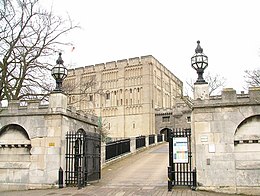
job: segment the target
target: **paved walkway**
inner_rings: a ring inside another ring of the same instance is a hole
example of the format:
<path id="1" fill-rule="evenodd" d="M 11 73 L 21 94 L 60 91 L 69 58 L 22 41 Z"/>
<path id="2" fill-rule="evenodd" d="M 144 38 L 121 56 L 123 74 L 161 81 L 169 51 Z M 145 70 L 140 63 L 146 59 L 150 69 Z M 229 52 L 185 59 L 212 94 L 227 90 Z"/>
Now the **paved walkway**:
<path id="1" fill-rule="evenodd" d="M 168 192 L 167 187 L 167 177 L 168 155 L 168 143 L 165 143 L 133 156 L 131 156 L 109 166 L 102 170 L 102 179 L 98 182 L 96 182 L 82 189 L 71 188 L 40 190 L 20 191 L 4 192 L 0 192 L 1 196 L 39 196 L 55 196 L 59 195 L 90 196 L 161 196 L 171 195 L 178 196 L 223 196 L 228 194 L 221 194 L 197 191 L 192 191 L 189 189 L 175 189 L 171 192 Z"/>

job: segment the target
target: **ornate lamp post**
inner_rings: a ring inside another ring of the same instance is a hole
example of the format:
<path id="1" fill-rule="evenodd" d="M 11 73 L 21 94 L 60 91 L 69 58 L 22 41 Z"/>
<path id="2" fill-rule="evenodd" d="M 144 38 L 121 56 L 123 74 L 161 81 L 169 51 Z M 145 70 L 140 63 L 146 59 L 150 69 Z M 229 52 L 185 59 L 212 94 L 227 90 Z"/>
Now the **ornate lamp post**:
<path id="1" fill-rule="evenodd" d="M 200 41 L 197 41 L 197 48 L 195 49 L 195 53 L 191 59 L 191 66 L 197 71 L 198 77 L 197 82 L 196 80 L 195 84 L 207 84 L 203 77 L 204 70 L 207 68 L 208 64 L 208 58 L 203 52 L 203 50 L 200 45 Z"/>
<path id="2" fill-rule="evenodd" d="M 56 66 L 53 67 L 51 71 L 51 73 L 53 77 L 56 81 L 56 88 L 53 90 L 56 92 L 62 92 L 62 84 L 63 80 L 67 77 L 67 72 L 68 72 L 66 67 L 63 64 L 64 62 L 61 57 L 62 53 L 59 53 L 59 56 L 57 60 L 56 61 Z"/>

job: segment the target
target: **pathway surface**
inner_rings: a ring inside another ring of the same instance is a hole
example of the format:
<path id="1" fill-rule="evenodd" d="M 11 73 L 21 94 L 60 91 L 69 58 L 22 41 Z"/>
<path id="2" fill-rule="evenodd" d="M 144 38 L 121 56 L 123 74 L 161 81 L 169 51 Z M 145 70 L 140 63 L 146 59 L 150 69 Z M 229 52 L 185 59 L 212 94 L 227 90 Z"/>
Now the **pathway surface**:
<path id="1" fill-rule="evenodd" d="M 228 194 L 221 194 L 198 191 L 192 191 L 189 189 L 175 189 L 171 192 L 168 192 L 167 187 L 167 177 L 168 155 L 168 143 L 164 143 L 137 154 L 124 159 L 109 166 L 108 166 L 102 170 L 102 179 L 98 182 L 96 182 L 82 189 L 71 188 L 40 190 L 19 191 L 5 192 L 0 192 L 1 196 L 50 196 L 64 195 L 84 196 L 133 196 L 166 196 L 170 195 L 179 196 L 223 196 Z"/>

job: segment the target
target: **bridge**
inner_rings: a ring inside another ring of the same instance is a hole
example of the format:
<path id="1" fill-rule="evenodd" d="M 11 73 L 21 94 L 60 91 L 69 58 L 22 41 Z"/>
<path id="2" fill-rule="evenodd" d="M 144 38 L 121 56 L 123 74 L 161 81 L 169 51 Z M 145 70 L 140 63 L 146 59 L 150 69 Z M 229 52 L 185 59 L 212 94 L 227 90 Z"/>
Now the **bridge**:
<path id="1" fill-rule="evenodd" d="M 224 196 L 225 194 L 196 191 L 186 188 L 178 188 L 174 187 L 173 191 L 168 192 L 167 183 L 168 150 L 168 143 L 163 143 L 161 144 L 147 149 L 147 150 L 137 153 L 112 164 L 102 169 L 102 179 L 93 183 L 81 189 L 74 187 L 70 187 L 58 189 L 35 190 L 21 191 L 0 192 L 0 196 L 11 196 L 15 195 L 24 196 L 33 195 L 37 196 L 58 195 L 68 195 L 81 196 L 85 195 L 98 196 L 105 196 L 109 195 L 114 196 L 126 196 L 130 195 L 157 196 L 169 195 L 180 196 Z"/>

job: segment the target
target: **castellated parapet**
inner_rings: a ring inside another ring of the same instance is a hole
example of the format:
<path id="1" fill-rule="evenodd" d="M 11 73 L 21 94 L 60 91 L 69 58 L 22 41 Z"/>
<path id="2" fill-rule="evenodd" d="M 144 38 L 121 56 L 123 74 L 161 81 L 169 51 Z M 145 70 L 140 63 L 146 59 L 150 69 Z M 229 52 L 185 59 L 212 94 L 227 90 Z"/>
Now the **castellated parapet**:
<path id="1" fill-rule="evenodd" d="M 43 104 L 41 105 L 40 101 L 38 100 L 34 100 L 23 102 L 12 100 L 14 101 L 9 101 L 9 102 L 8 106 L 0 107 L 0 117 L 17 116 L 23 116 L 44 115 L 51 115 L 58 114 L 66 116 L 70 118 L 77 119 L 84 122 L 91 124 L 96 125 L 98 118 L 99 117 L 84 112 L 80 110 L 76 110 L 76 108 L 70 106 L 66 108 L 66 111 L 60 110 L 59 109 L 55 111 L 50 111 L 49 105 Z"/>
<path id="2" fill-rule="evenodd" d="M 101 63 L 93 65 L 89 65 L 84 67 L 79 67 L 74 69 L 70 69 L 68 70 L 68 74 L 70 77 L 83 75 L 86 74 L 94 74 L 98 72 L 110 71 L 115 70 L 123 69 L 132 67 L 139 65 L 146 65 L 155 66 L 160 70 L 167 76 L 171 78 L 177 85 L 182 86 L 184 86 L 183 85 L 182 81 L 169 70 L 163 65 L 155 58 L 151 55 L 145 55 L 147 56 L 136 57 L 127 59 L 123 59 L 115 61 L 105 62 L 107 63 Z"/>
<path id="3" fill-rule="evenodd" d="M 230 106 L 249 105 L 256 105 L 260 104 L 260 87 L 250 87 L 249 90 L 248 94 L 243 94 L 245 93 L 239 94 L 237 94 L 235 90 L 232 88 L 224 88 L 221 95 L 214 96 L 210 96 L 209 99 L 203 100 L 199 100 L 201 99 L 194 100 L 194 108 L 201 107 L 217 107 Z"/>
<path id="4" fill-rule="evenodd" d="M 77 68 L 68 70 L 72 75 L 77 74 L 88 73 L 92 72 L 96 72 L 106 70 L 116 69 L 118 68 L 129 67 L 133 66 L 146 64 L 149 65 L 156 64 L 157 66 L 160 65 L 164 72 L 168 74 L 166 75 L 174 75 L 164 66 L 155 58 L 151 55 L 147 55 L 147 56 L 136 57 L 127 59 L 125 59 L 114 61 L 92 65 Z"/>

